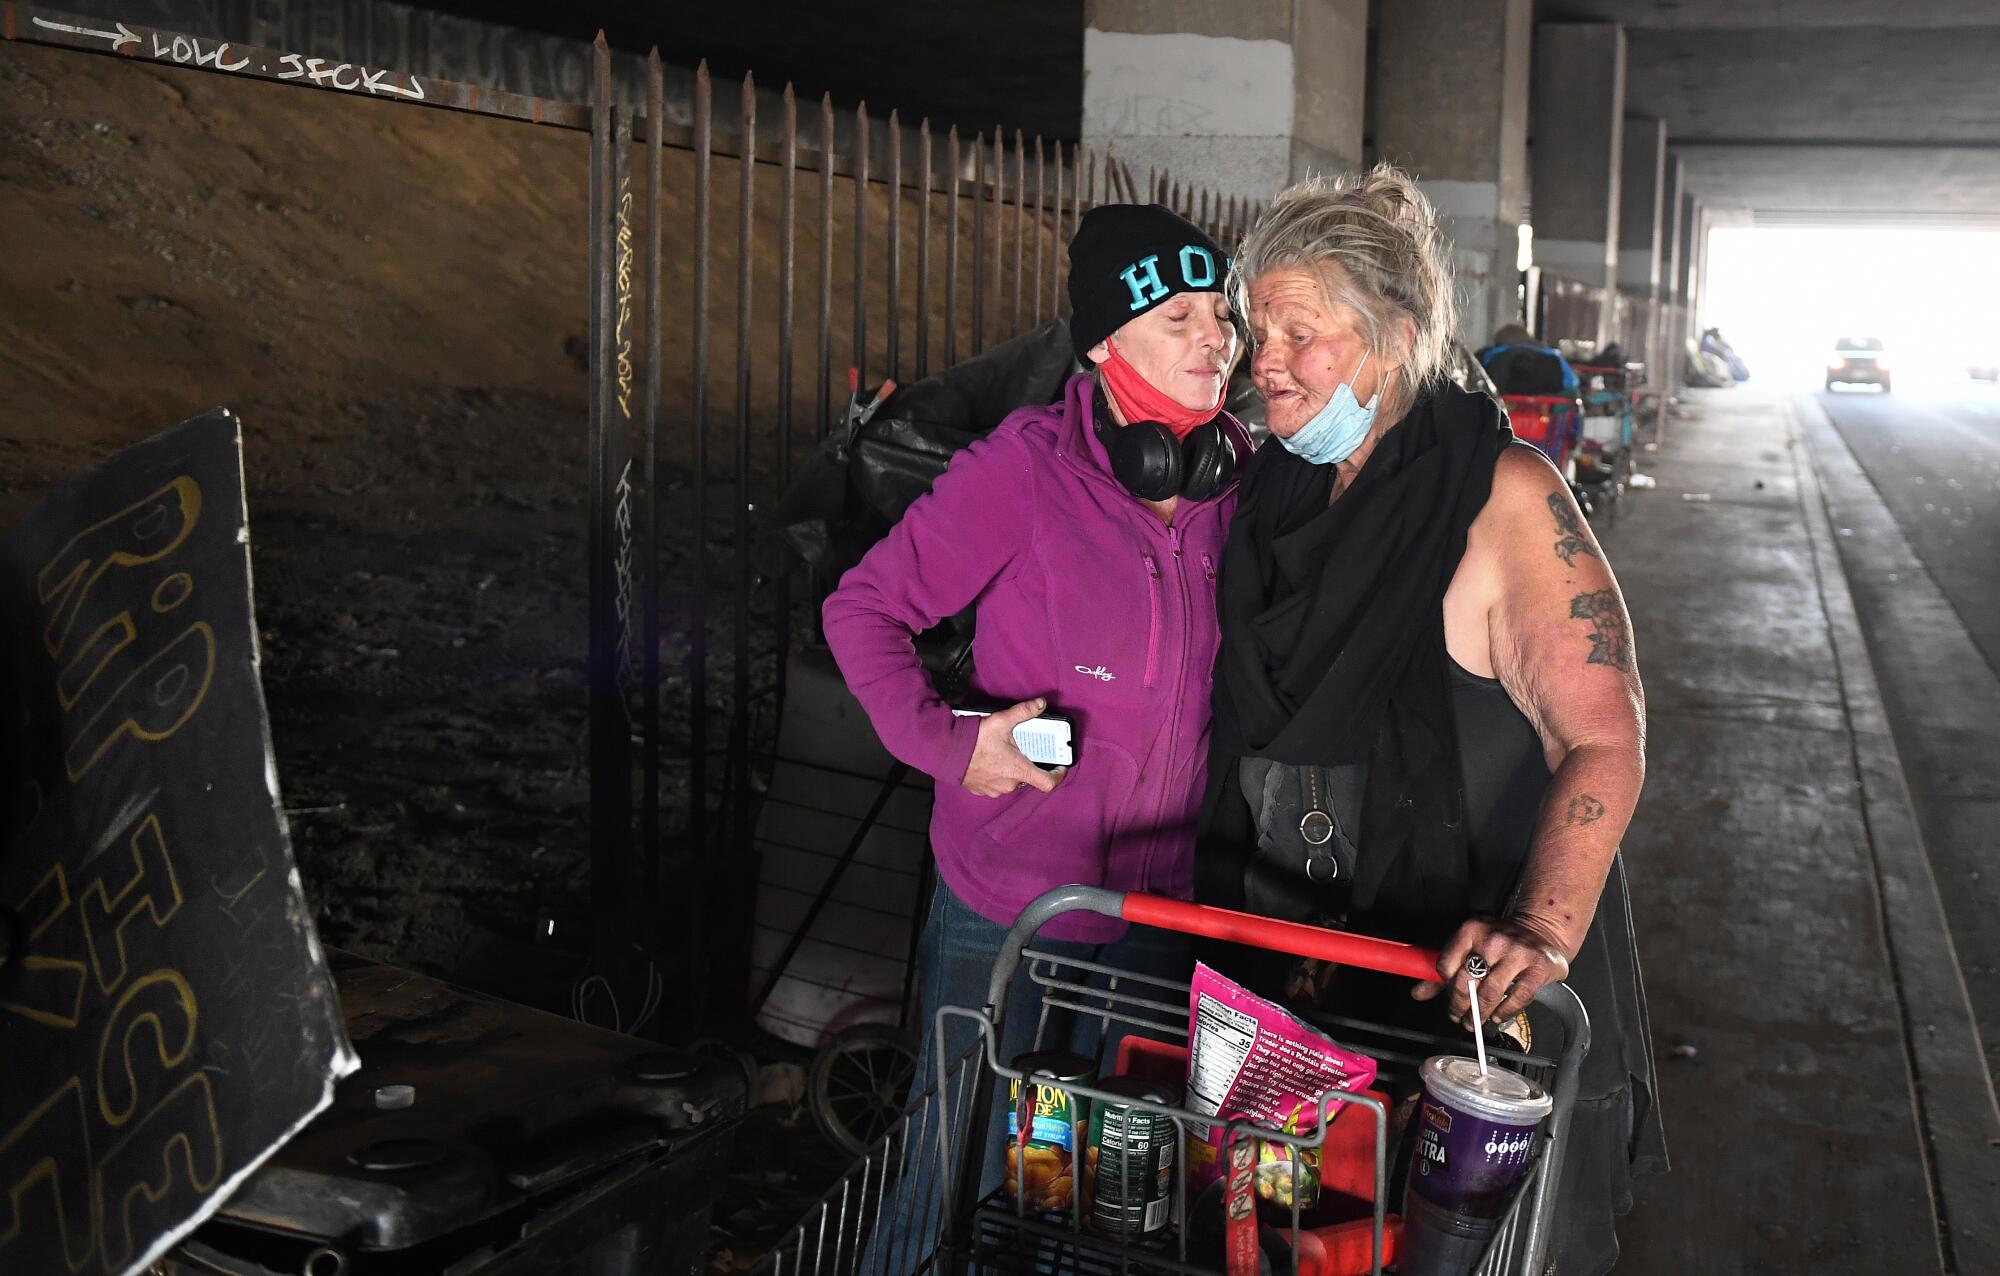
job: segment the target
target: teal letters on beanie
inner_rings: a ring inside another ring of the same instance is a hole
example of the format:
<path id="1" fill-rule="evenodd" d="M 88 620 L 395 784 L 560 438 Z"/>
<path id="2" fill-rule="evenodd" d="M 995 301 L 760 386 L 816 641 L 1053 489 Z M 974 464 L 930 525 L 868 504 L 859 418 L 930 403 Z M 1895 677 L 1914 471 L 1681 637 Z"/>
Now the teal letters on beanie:
<path id="1" fill-rule="evenodd" d="M 1183 287 L 1170 290 L 1159 274 L 1160 253 L 1153 253 L 1119 272 L 1119 277 L 1131 291 L 1131 311 L 1140 312 L 1164 299 L 1174 291 L 1199 291 L 1214 288 L 1218 274 L 1215 253 L 1195 243 L 1180 247 L 1177 257 Z M 1222 265 L 1225 272 L 1230 262 L 1225 258 Z"/>

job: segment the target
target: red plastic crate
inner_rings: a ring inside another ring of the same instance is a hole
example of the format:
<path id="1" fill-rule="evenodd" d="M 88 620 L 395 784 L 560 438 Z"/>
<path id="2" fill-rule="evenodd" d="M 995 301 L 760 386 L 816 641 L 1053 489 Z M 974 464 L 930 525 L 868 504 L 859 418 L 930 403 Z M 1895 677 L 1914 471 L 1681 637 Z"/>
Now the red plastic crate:
<path id="1" fill-rule="evenodd" d="M 1338 1223 L 1300 1231 L 1297 1244 L 1300 1276 L 1364 1276 L 1373 1269 L 1374 1113 L 1364 1106 L 1348 1104 L 1335 1113 L 1328 1129 L 1321 1165 L 1321 1191 L 1347 1199 L 1341 1204 L 1362 1216 Z M 1185 1085 L 1190 1052 L 1185 1046 L 1130 1035 L 1121 1043 L 1116 1060 L 1116 1072 L 1176 1086 Z M 1384 1265 L 1394 1263 L 1403 1220 L 1393 1210 L 1385 1220 Z M 1370 1090 L 1362 1092 L 1388 1106 L 1390 1100 L 1384 1092 Z"/>

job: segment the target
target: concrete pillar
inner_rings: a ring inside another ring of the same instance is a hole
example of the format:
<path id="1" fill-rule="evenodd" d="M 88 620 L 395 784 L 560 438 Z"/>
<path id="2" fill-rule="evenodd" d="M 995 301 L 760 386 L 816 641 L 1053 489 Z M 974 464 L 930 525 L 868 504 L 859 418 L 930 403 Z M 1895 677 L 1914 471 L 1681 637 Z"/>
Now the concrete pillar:
<path id="1" fill-rule="evenodd" d="M 1681 262 L 1683 254 L 1684 223 L 1683 160 L 1669 152 L 1663 173 L 1662 194 L 1662 226 L 1661 305 L 1659 320 L 1660 364 L 1649 372 L 1653 382 L 1665 394 L 1676 393 L 1683 381 L 1685 318 L 1684 296 L 1681 290 Z"/>
<path id="2" fill-rule="evenodd" d="M 1605 291 L 1598 341 L 1610 340 L 1615 315 L 1625 82 L 1626 36 L 1619 25 L 1598 23 L 1541 23 L 1536 30 L 1532 113 L 1532 204 L 1536 262 L 1544 269 Z"/>
<path id="3" fill-rule="evenodd" d="M 1367 43 L 1367 0 L 1085 0 L 1083 143 L 1126 163 L 1141 183 L 1150 167 L 1222 192 L 1267 199 L 1288 184 L 1310 174 L 1352 169 L 1361 163 Z"/>
<path id="4" fill-rule="evenodd" d="M 1685 354 L 1687 340 L 1694 336 L 1694 280 L 1696 233 L 1700 218 L 1700 206 L 1694 195 L 1683 189 L 1680 195 L 1675 238 L 1673 283 L 1677 302 L 1673 338 L 1677 343 L 1676 379 L 1669 386 L 1670 392 L 1677 393 L 1685 386 L 1688 364 Z"/>
<path id="5" fill-rule="evenodd" d="M 1710 257 L 1710 239 L 1713 226 L 1712 212 L 1704 206 L 1700 210 L 1695 236 L 1695 266 L 1691 276 L 1692 293 L 1690 304 L 1691 326 L 1697 335 L 1709 325 L 1705 312 L 1708 290 L 1708 272 Z"/>
<path id="6" fill-rule="evenodd" d="M 1662 119 L 1628 115 L 1624 121 L 1620 185 L 1619 288 L 1628 300 L 1633 322 L 1615 334 L 1629 359 L 1637 359 L 1657 369 L 1661 355 L 1662 221 L 1667 131 Z"/>
<path id="7" fill-rule="evenodd" d="M 1533 0 L 1396 0 L 1379 8 L 1375 60 L 1370 76 L 1376 157 L 1411 169 L 1436 207 L 1453 244 L 1460 301 L 1460 337 L 1470 349 L 1485 345 L 1499 326 L 1520 319 L 1518 245 L 1528 203 L 1527 135 Z"/>
<path id="8" fill-rule="evenodd" d="M 1662 301 L 1677 305 L 1682 299 L 1680 273 L 1684 193 L 1683 188 L 1683 160 L 1669 151 L 1663 164 L 1661 187 L 1661 242 L 1660 291 Z"/>
<path id="9" fill-rule="evenodd" d="M 1675 287 L 1676 294 L 1683 308 L 1687 310 L 1690 324 L 1692 319 L 1691 303 L 1694 294 L 1695 234 L 1699 222 L 1700 206 L 1694 195 L 1684 190 L 1681 196 L 1681 204 L 1677 237 Z"/>
<path id="10" fill-rule="evenodd" d="M 1624 121 L 1619 203 L 1620 211 L 1618 285 L 1628 293 L 1651 302 L 1658 299 L 1662 278 L 1662 201 L 1665 185 L 1667 132 L 1664 120 L 1630 115 Z"/>

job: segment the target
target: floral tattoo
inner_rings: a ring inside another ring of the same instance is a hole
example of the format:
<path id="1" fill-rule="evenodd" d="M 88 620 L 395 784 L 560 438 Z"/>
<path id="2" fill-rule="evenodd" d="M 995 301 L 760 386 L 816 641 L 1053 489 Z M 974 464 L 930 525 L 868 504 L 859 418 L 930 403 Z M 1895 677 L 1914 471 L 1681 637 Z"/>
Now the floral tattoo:
<path id="1" fill-rule="evenodd" d="M 1622 670 L 1630 670 L 1632 666 L 1629 634 L 1623 613 L 1614 589 L 1606 589 L 1578 594 L 1572 598 L 1570 618 L 1588 621 L 1591 627 L 1590 638 L 1591 648 L 1586 663 L 1605 665 Z"/>

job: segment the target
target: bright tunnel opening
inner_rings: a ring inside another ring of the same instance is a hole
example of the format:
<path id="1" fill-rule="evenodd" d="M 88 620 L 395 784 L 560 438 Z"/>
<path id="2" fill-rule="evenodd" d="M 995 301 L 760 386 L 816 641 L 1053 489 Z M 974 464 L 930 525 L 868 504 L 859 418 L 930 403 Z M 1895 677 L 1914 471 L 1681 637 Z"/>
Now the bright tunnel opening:
<path id="1" fill-rule="evenodd" d="M 1719 328 L 1760 383 L 1787 388 L 1821 387 L 1840 338 L 1880 338 L 1897 393 L 1909 390 L 1956 392 L 1989 384 L 1971 379 L 1970 370 L 2000 363 L 2000 232 L 1978 229 L 1720 227 L 1712 231 L 1701 324 Z"/>

